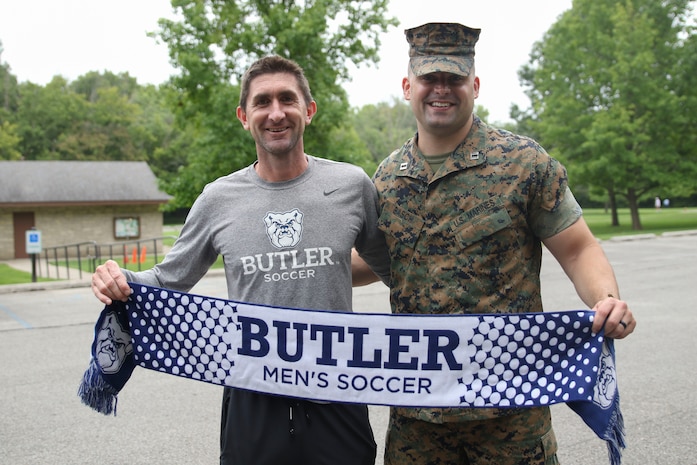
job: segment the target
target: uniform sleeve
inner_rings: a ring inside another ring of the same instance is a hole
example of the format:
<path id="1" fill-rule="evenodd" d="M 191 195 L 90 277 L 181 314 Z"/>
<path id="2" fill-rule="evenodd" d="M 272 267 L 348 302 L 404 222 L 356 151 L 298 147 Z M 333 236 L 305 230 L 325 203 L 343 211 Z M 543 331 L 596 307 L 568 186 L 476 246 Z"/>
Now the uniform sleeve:
<path id="1" fill-rule="evenodd" d="M 565 168 L 555 159 L 550 157 L 543 151 L 539 159 L 543 161 L 536 166 L 536 191 L 530 206 L 529 223 L 535 235 L 541 239 L 545 239 L 562 231 L 575 223 L 582 216 L 582 210 L 568 186 L 568 180 Z"/>

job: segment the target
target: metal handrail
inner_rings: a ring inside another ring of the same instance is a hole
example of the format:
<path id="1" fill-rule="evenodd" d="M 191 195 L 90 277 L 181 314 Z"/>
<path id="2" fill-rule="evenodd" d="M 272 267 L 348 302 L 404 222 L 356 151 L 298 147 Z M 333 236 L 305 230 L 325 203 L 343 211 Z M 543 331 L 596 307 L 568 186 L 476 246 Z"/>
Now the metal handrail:
<path id="1" fill-rule="evenodd" d="M 82 279 L 83 259 L 87 261 L 90 273 L 95 271 L 97 264 L 107 259 L 114 259 L 115 255 L 121 257 L 126 261 L 127 257 L 127 247 L 134 244 L 137 251 L 143 251 L 143 245 L 153 243 L 152 253 L 156 264 L 159 260 L 158 249 L 158 243 L 166 239 L 176 239 L 176 236 L 168 235 L 145 239 L 140 239 L 103 244 L 91 241 L 48 247 L 43 248 L 43 253 L 46 270 L 46 277 L 50 278 L 51 255 L 56 272 L 56 279 L 60 279 L 61 261 L 64 261 L 67 279 L 70 279 L 70 259 L 77 259 L 79 278 Z M 141 271 L 141 261 L 137 259 L 138 271 Z M 41 277 L 41 268 L 39 259 L 38 273 Z M 160 251 L 164 258 L 164 245 Z M 105 249 L 108 249 L 108 254 L 104 254 Z M 118 250 L 115 254 L 114 249 Z"/>
<path id="2" fill-rule="evenodd" d="M 149 244 L 151 241 L 153 245 L 153 252 L 155 264 L 157 264 L 159 260 L 157 242 L 166 239 L 176 239 L 178 236 L 169 235 L 152 238 L 132 240 L 128 241 L 122 241 L 105 244 L 101 244 L 97 246 L 98 249 L 97 260 L 101 262 L 107 258 L 114 259 L 115 255 L 114 251 L 115 247 L 121 250 L 116 252 L 116 255 L 127 258 L 127 246 L 134 244 L 136 251 L 142 251 L 143 244 Z M 138 271 L 141 271 L 141 264 L 140 260 L 136 260 L 138 267 Z M 102 253 L 103 248 L 108 248 L 108 255 Z"/>
<path id="3" fill-rule="evenodd" d="M 72 257 L 69 252 L 73 247 L 75 250 L 75 256 L 78 262 L 78 270 L 80 279 L 82 279 L 82 248 L 83 246 L 88 257 L 90 247 L 96 247 L 97 245 L 95 241 L 87 241 L 85 242 L 76 243 L 44 248 L 43 250 L 46 267 L 46 276 L 50 279 L 50 271 L 51 265 L 49 257 L 50 250 L 52 252 L 56 271 L 56 278 L 60 280 L 60 268 L 58 255 L 58 251 L 62 250 L 63 254 L 62 258 L 65 260 L 65 264 L 67 279 L 70 279 L 70 258 Z M 41 275 L 40 265 L 39 267 L 39 275 Z"/>

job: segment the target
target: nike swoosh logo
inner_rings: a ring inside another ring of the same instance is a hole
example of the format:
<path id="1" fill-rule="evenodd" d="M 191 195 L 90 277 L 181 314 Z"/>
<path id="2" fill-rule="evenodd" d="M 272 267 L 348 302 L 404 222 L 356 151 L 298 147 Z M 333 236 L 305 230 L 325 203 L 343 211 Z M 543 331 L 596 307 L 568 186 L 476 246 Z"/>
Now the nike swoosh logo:
<path id="1" fill-rule="evenodd" d="M 340 189 L 338 188 L 334 188 L 336 189 L 328 190 L 324 190 L 324 195 L 326 196 L 330 195 Z"/>

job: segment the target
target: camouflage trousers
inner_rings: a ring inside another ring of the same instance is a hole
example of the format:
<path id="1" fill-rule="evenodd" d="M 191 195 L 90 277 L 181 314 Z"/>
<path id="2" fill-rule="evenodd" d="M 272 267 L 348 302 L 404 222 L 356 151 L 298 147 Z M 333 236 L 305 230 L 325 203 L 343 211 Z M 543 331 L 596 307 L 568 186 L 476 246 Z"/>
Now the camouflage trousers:
<path id="1" fill-rule="evenodd" d="M 548 408 L 522 409 L 511 415 L 484 420 L 438 423 L 432 423 L 396 414 L 391 408 L 384 460 L 384 465 L 559 465 L 556 455 L 557 443 L 551 424 L 550 412 Z"/>

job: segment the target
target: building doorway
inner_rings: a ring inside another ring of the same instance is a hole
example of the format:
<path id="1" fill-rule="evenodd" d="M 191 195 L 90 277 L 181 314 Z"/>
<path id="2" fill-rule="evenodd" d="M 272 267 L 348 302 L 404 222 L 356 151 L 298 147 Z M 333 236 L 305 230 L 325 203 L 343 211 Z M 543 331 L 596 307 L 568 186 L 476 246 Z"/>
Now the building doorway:
<path id="1" fill-rule="evenodd" d="M 26 252 L 26 231 L 35 226 L 34 212 L 13 212 L 14 243 L 15 253 L 14 254 L 16 259 L 29 258 L 29 256 Z"/>

